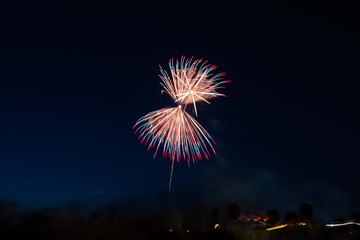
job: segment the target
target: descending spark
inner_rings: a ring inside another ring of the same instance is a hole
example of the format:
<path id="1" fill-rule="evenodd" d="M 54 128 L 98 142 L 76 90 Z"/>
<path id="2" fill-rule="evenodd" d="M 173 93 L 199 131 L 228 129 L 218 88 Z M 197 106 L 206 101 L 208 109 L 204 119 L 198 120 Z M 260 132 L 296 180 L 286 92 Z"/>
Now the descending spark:
<path id="1" fill-rule="evenodd" d="M 213 73 L 217 66 L 209 64 L 201 58 L 193 61 L 193 57 L 188 59 L 184 56 L 179 60 L 169 59 L 169 65 L 171 76 L 160 66 L 161 76 L 162 81 L 161 85 L 164 87 L 164 91 L 170 95 L 177 104 L 184 105 L 193 104 L 196 116 L 197 116 L 196 102 L 200 101 L 204 101 L 210 104 L 209 99 L 225 95 L 218 92 L 218 89 L 223 88 L 222 84 L 230 82 L 229 80 L 223 80 L 224 72 L 216 74 Z"/>
<path id="2" fill-rule="evenodd" d="M 169 184 L 168 191 L 171 192 L 172 182 L 173 174 L 174 166 L 174 162 L 176 161 L 172 160 L 170 174 L 169 180 Z"/>

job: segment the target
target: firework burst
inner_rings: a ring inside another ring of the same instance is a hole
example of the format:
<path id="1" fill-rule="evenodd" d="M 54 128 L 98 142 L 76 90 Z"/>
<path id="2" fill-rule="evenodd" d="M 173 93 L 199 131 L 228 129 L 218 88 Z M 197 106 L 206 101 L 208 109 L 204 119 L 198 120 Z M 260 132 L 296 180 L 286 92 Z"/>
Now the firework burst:
<path id="1" fill-rule="evenodd" d="M 162 144 L 162 156 L 165 158 L 170 158 L 170 160 L 180 162 L 181 159 L 186 159 L 190 164 L 190 161 L 195 162 L 204 158 L 208 159 L 210 156 L 209 148 L 215 155 L 215 150 L 213 146 L 215 143 L 210 135 L 192 116 L 182 109 L 181 104 L 177 107 L 171 108 L 165 108 L 151 112 L 139 119 L 134 126 L 135 132 L 139 134 L 139 140 L 146 145 L 148 145 L 148 150 L 155 148 L 154 159 Z"/>
<path id="2" fill-rule="evenodd" d="M 215 142 L 210 135 L 185 109 L 188 104 L 192 104 L 197 117 L 196 103 L 202 101 L 209 103 L 209 99 L 225 95 L 218 92 L 228 80 L 223 80 L 224 73 L 213 74 L 213 72 L 217 67 L 214 65 L 209 64 L 201 59 L 193 60 L 193 58 L 188 59 L 184 56 L 179 60 L 169 59 L 170 76 L 160 65 L 160 77 L 162 80 L 161 84 L 165 90 L 161 91 L 169 94 L 174 101 L 179 106 L 160 109 L 149 113 L 139 119 L 133 127 L 135 134 L 139 134 L 139 138 L 140 142 L 148 146 L 148 151 L 155 148 L 154 159 L 162 147 L 162 157 L 168 158 L 172 161 L 169 185 L 169 191 L 170 193 L 174 162 L 180 162 L 182 158 L 189 163 L 209 158 L 212 152 L 216 154 L 214 147 Z"/>
<path id="3" fill-rule="evenodd" d="M 217 67 L 216 65 L 212 65 L 202 59 L 193 60 L 193 57 L 188 59 L 184 56 L 179 60 L 169 59 L 170 76 L 160 65 L 160 77 L 162 80 L 161 84 L 164 88 L 164 92 L 168 93 L 177 104 L 186 106 L 192 102 L 197 117 L 197 113 L 196 102 L 203 101 L 210 104 L 209 99 L 221 96 L 226 96 L 223 94 L 218 92 L 219 89 L 223 88 L 223 84 L 228 83 L 230 80 L 222 80 L 225 75 L 224 72 L 216 74 L 212 73 Z"/>

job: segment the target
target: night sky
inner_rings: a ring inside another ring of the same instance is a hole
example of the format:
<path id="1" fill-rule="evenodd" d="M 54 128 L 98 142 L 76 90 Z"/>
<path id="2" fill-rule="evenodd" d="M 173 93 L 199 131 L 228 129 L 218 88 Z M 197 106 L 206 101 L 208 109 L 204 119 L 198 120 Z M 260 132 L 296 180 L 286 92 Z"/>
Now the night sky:
<path id="1" fill-rule="evenodd" d="M 145 146 L 140 144 L 132 128 L 137 119 L 149 112 L 173 104 L 169 96 L 161 95 L 159 64 L 166 69 L 169 59 L 185 56 L 205 59 L 218 66 L 218 71 L 227 73 L 226 79 L 232 80 L 222 92 L 228 96 L 214 99 L 210 104 L 198 103 L 199 121 L 215 139 L 217 155 L 189 166 L 185 161 L 175 165 L 170 204 L 200 203 L 222 206 L 234 201 L 238 203 L 245 214 L 276 208 L 282 213 L 289 210 L 296 212 L 301 202 L 312 203 L 317 218 L 348 217 L 352 212 L 360 210 L 359 173 L 360 166 L 359 95 L 359 82 L 360 30 L 355 6 L 315 2 L 254 1 L 235 5 L 219 5 L 221 2 L 205 5 L 180 2 L 176 5 L 143 5 L 139 2 L 126 6 L 119 3 L 25 4 L 4 6 L 0 10 L 0 199 L 35 208 L 65 205 L 73 200 L 88 205 L 101 204 L 111 200 L 130 201 L 139 205 L 155 205 L 163 200 L 167 193 L 171 161 L 160 156 L 153 159 L 153 151 L 147 152 Z"/>

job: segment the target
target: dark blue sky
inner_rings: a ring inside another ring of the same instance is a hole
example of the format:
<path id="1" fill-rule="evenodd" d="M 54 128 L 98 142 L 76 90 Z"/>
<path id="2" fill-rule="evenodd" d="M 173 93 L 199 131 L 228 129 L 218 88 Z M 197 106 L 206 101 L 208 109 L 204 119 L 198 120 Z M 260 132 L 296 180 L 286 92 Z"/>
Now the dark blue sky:
<path id="1" fill-rule="evenodd" d="M 324 4 L 318 2 L 289 4 L 279 1 L 258 1 L 239 5 L 193 5 L 190 9 L 183 5 L 177 7 L 144 5 L 140 8 L 134 5 L 126 7 L 119 4 L 31 4 L 6 6 L 0 9 L 1 34 L 0 43 L 0 199 L 34 207 L 62 205 L 72 200 L 88 204 L 101 203 L 113 199 L 121 200 L 126 199 L 156 203 L 167 191 L 171 161 L 159 157 L 154 159 L 133 133 L 132 127 L 137 119 L 149 112 L 172 104 L 170 97 L 160 94 L 159 64 L 166 68 L 169 58 L 178 58 L 182 55 L 204 58 L 219 66 L 219 71 L 225 71 L 231 82 L 223 92 L 229 97 L 216 99 L 210 106 L 204 103 L 199 106 L 199 120 L 216 141 L 217 156 L 190 166 L 183 162 L 175 166 L 172 199 L 177 204 L 202 201 L 211 204 L 225 205 L 232 201 L 238 202 L 244 212 L 264 211 L 270 208 L 296 211 L 301 202 L 312 202 L 319 217 L 347 216 L 359 208 L 360 195 L 358 189 L 360 131 L 358 126 L 360 34 L 356 15 L 352 6 Z"/>

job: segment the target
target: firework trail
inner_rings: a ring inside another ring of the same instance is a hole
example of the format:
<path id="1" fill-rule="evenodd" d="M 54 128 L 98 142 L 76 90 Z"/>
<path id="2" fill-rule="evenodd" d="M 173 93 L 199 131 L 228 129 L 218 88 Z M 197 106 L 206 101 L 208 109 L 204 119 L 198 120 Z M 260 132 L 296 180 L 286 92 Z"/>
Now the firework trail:
<path id="1" fill-rule="evenodd" d="M 225 95 L 218 92 L 218 89 L 223 88 L 222 84 L 230 82 L 222 79 L 225 73 L 214 74 L 212 73 L 216 66 L 209 64 L 201 59 L 193 60 L 193 58 L 188 59 L 184 56 L 179 60 L 170 59 L 169 65 L 171 76 L 160 66 L 160 77 L 162 80 L 163 91 L 170 95 L 171 97 L 178 106 L 160 109 L 149 113 L 139 119 L 133 127 L 135 134 L 139 134 L 139 139 L 141 143 L 148 146 L 147 150 L 155 149 L 154 158 L 162 147 L 162 157 L 168 158 L 172 161 L 169 185 L 169 193 L 171 190 L 174 162 L 180 162 L 181 159 L 186 160 L 188 164 L 204 159 L 209 159 L 212 151 L 216 155 L 214 147 L 215 142 L 210 135 L 185 109 L 188 104 L 192 104 L 197 115 L 196 102 L 203 101 L 209 103 L 209 99 Z"/>

